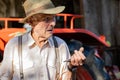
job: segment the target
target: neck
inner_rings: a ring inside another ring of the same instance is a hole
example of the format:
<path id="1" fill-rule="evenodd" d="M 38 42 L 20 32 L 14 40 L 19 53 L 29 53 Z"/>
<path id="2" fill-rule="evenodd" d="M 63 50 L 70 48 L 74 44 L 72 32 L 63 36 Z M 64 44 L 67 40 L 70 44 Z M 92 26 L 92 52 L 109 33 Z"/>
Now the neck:
<path id="1" fill-rule="evenodd" d="M 36 36 L 33 32 L 32 36 L 35 41 L 36 44 L 40 47 L 41 47 L 45 44 L 46 40 L 46 39 L 37 35 Z"/>

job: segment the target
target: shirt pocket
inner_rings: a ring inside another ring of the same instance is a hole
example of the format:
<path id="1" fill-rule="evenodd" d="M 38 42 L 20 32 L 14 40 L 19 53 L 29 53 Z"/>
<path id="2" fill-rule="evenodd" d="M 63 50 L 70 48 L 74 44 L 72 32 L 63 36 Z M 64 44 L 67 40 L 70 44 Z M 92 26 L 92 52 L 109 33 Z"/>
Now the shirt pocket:
<path id="1" fill-rule="evenodd" d="M 29 73 L 34 72 L 34 65 L 32 61 L 24 61 L 23 64 L 23 71 L 24 73 L 28 73 L 31 72 Z M 14 64 L 14 71 L 18 73 L 19 73 L 20 67 L 19 61 L 16 61 Z"/>
<path id="2" fill-rule="evenodd" d="M 26 80 L 29 79 L 31 80 L 32 77 L 32 80 L 35 76 L 35 73 L 34 66 L 33 62 L 28 62 L 30 61 L 26 62 L 27 61 L 23 62 L 23 69 L 24 77 Z M 14 69 L 14 78 L 18 78 L 20 70 L 19 65 L 20 67 L 19 62 L 17 62 L 13 65 L 15 66 Z"/>

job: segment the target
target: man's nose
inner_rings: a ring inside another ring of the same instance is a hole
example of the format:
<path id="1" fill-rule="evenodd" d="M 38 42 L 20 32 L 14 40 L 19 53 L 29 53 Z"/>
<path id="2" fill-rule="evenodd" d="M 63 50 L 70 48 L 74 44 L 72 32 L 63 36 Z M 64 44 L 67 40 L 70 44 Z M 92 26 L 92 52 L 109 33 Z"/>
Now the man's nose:
<path id="1" fill-rule="evenodd" d="M 50 22 L 50 26 L 55 26 L 56 24 L 56 20 L 54 19 Z"/>

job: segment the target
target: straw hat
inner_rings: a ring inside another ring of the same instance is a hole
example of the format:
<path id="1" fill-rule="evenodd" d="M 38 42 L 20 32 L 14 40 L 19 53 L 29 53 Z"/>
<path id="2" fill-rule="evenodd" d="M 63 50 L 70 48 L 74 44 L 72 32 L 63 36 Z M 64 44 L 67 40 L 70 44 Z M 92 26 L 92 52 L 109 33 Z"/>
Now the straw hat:
<path id="1" fill-rule="evenodd" d="M 56 14 L 62 12 L 65 8 L 65 6 L 59 6 L 55 7 L 51 0 L 26 0 L 23 5 L 25 11 L 26 17 L 19 21 L 21 23 L 25 23 L 25 20 L 31 16 L 35 14 L 41 13 L 46 14 Z"/>

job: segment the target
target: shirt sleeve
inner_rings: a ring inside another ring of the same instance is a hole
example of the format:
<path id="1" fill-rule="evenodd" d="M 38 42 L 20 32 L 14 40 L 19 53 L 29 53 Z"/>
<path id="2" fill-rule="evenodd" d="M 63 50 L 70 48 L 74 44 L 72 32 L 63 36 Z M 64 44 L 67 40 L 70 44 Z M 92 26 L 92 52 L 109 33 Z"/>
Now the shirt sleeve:
<path id="1" fill-rule="evenodd" d="M 65 59 L 70 59 L 71 56 L 68 48 L 66 44 L 67 43 L 65 43 L 61 45 L 59 49 L 60 49 L 59 52 L 60 50 L 60 55 L 61 63 L 60 72 L 60 76 L 62 79 L 63 80 L 71 80 L 71 76 L 72 74 L 68 69 L 68 65 L 67 67 L 68 63 L 63 61 L 67 60 Z"/>
<path id="2" fill-rule="evenodd" d="M 3 60 L 0 67 L 0 80 L 9 80 L 10 79 L 12 74 L 11 75 L 12 69 L 12 56 L 13 52 L 12 54 L 13 49 L 13 45 L 15 45 L 10 42 L 8 42 L 5 47 L 4 51 L 4 55 Z"/>

